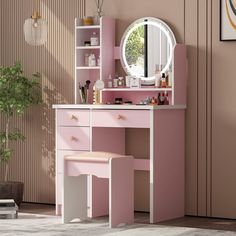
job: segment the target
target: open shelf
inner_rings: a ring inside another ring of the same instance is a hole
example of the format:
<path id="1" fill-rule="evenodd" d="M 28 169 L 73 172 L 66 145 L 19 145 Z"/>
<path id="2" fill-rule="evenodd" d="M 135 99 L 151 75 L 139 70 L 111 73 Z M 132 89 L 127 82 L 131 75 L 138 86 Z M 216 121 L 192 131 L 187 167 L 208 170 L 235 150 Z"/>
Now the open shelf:
<path id="1" fill-rule="evenodd" d="M 90 49 L 100 49 L 100 46 L 77 46 L 76 49 L 87 49 L 85 50 Z"/>
<path id="2" fill-rule="evenodd" d="M 151 88 L 149 87 L 145 88 L 147 87 L 137 88 L 130 88 L 126 87 L 128 88 L 105 88 L 101 91 L 127 91 L 125 92 L 134 91 L 172 91 L 172 88 Z"/>
<path id="3" fill-rule="evenodd" d="M 79 66 L 75 68 L 77 69 L 90 70 L 92 70 L 90 69 L 97 70 L 101 68 L 98 66 L 88 67 L 90 66 Z"/>
<path id="4" fill-rule="evenodd" d="M 76 26 L 76 29 L 100 29 L 100 25 L 88 25 L 86 26 Z"/>

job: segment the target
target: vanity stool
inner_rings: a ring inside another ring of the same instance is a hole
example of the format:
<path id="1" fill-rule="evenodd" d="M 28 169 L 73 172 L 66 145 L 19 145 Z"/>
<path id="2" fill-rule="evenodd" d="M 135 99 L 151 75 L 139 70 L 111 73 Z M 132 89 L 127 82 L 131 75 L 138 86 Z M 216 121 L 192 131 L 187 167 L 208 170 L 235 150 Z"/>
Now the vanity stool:
<path id="1" fill-rule="evenodd" d="M 87 191 L 87 175 L 94 175 L 100 178 L 109 178 L 109 224 L 110 228 L 118 226 L 122 224 L 132 224 L 134 220 L 134 161 L 132 156 L 124 156 L 119 154 L 104 152 L 86 152 L 78 155 L 64 156 L 64 178 L 63 201 L 62 213 L 63 223 L 67 223 L 76 218 L 80 220 L 84 220 L 87 219 L 87 198 L 88 200 Z M 98 202 L 100 199 L 96 199 Z"/>

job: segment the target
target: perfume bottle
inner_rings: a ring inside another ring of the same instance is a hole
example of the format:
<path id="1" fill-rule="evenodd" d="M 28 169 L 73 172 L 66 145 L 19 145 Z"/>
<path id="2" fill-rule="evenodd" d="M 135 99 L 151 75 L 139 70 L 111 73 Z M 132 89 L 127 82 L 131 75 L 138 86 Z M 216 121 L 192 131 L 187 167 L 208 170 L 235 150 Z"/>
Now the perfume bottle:
<path id="1" fill-rule="evenodd" d="M 94 54 L 90 54 L 89 59 L 89 66 L 92 67 L 96 66 L 96 59 Z"/>
<path id="2" fill-rule="evenodd" d="M 93 33 L 90 39 L 91 45 L 92 46 L 98 46 L 99 44 L 98 36 L 96 32 L 93 32 Z"/>
<path id="3" fill-rule="evenodd" d="M 107 86 L 108 88 L 112 88 L 112 76 L 110 74 L 107 81 Z"/>
<path id="4" fill-rule="evenodd" d="M 166 88 L 166 78 L 165 73 L 162 73 L 161 82 L 161 86 L 162 88 Z"/>

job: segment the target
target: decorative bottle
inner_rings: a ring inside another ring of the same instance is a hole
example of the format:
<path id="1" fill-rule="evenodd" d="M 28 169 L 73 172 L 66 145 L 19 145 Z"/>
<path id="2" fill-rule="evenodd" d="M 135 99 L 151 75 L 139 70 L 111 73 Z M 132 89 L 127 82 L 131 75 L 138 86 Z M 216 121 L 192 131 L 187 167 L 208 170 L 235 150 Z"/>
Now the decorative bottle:
<path id="1" fill-rule="evenodd" d="M 99 42 L 98 37 L 96 32 L 93 32 L 93 33 L 90 39 L 91 45 L 92 46 L 98 46 L 99 44 Z"/>

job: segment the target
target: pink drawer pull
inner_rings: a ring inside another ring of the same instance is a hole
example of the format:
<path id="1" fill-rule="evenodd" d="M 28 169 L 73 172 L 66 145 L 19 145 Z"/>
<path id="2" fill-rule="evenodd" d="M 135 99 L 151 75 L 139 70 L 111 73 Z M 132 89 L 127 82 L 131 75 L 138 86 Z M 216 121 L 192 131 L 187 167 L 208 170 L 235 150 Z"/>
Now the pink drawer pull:
<path id="1" fill-rule="evenodd" d="M 71 120 L 73 120 L 78 121 L 78 117 L 74 115 L 71 115 Z"/>
<path id="2" fill-rule="evenodd" d="M 71 141 L 78 142 L 79 141 L 77 137 L 73 136 L 71 136 Z"/>
<path id="3" fill-rule="evenodd" d="M 118 120 L 124 120 L 125 118 L 125 117 L 119 114 L 117 117 Z"/>

